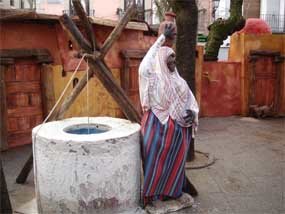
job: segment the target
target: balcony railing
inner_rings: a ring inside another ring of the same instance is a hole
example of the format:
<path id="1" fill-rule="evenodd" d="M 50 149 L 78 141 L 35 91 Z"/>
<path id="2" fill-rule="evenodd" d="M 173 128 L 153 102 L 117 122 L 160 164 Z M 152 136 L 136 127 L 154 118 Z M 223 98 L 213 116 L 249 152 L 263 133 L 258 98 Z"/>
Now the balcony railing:
<path id="1" fill-rule="evenodd" d="M 285 33 L 285 17 L 284 15 L 266 14 L 262 14 L 261 13 L 260 18 L 266 21 L 267 23 L 271 28 L 273 33 Z"/>
<path id="2" fill-rule="evenodd" d="M 152 9 L 143 10 L 137 9 L 137 10 L 135 14 L 132 18 L 134 20 L 140 21 L 144 21 L 148 23 L 149 25 L 158 24 L 159 22 L 159 20 L 155 13 Z M 124 14 L 126 12 L 122 10 L 123 9 L 118 8 L 117 13 L 120 19 Z"/>
<path id="3" fill-rule="evenodd" d="M 159 24 L 160 22 L 158 17 L 155 12 L 156 11 L 154 11 L 151 9 L 146 9 L 148 10 L 144 10 L 144 21 L 145 21 L 150 25 Z"/>
<path id="4" fill-rule="evenodd" d="M 63 10 L 63 12 L 62 10 L 63 14 L 68 14 L 70 16 L 76 16 L 76 12 L 73 10 Z M 86 14 L 89 16 L 93 16 L 94 18 L 95 14 L 95 10 L 90 10 L 89 13 Z"/>

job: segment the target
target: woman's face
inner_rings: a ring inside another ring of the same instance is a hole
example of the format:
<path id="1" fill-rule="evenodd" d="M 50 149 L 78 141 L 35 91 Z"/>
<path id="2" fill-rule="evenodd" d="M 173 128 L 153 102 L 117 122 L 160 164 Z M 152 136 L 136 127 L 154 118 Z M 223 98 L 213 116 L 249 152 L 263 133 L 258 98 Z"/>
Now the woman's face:
<path id="1" fill-rule="evenodd" d="M 176 58 L 175 53 L 172 53 L 167 59 L 167 66 L 171 73 L 175 71 L 176 65 Z"/>

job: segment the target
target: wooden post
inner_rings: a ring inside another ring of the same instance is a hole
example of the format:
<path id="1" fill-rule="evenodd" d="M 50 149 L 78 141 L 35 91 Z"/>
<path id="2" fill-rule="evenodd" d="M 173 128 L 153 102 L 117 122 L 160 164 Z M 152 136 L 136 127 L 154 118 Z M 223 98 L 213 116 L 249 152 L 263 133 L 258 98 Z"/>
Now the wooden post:
<path id="1" fill-rule="evenodd" d="M 53 77 L 53 73 L 52 66 L 47 64 L 42 64 L 41 67 L 41 82 L 42 98 L 43 112 L 44 118 L 48 115 L 51 110 L 53 106 L 56 101 L 55 98 Z"/>
<path id="2" fill-rule="evenodd" d="M 193 138 L 191 138 L 190 145 L 188 149 L 186 161 L 189 162 L 193 161 L 195 158 L 195 139 Z M 193 132 L 192 131 L 192 128 L 191 127 L 189 131 Z"/>
<path id="3" fill-rule="evenodd" d="M 111 72 L 104 62 L 97 60 L 96 63 L 92 63 L 92 59 L 90 64 L 91 68 L 94 67 L 95 73 L 107 90 L 112 96 L 119 105 L 127 118 L 132 121 L 135 122 L 140 123 L 141 119 L 141 116 L 137 110 L 123 90 L 117 83 L 111 73 Z"/>
<path id="4" fill-rule="evenodd" d="M 32 153 L 29 157 L 29 158 L 25 164 L 23 168 L 18 176 L 16 180 L 16 183 L 21 184 L 25 183 L 26 180 L 33 166 L 33 156 Z"/>
<path id="5" fill-rule="evenodd" d="M 5 72 L 7 68 L 7 65 L 0 65 L 0 101 L 1 99 L 0 108 L 0 149 L 1 147 L 0 151 L 3 151 L 8 149 L 7 134 L 7 112 L 6 95 L 5 76 Z"/>
<path id="6" fill-rule="evenodd" d="M 81 32 L 79 30 L 75 25 L 71 18 L 66 14 L 65 14 L 61 16 L 59 20 L 61 24 L 61 25 L 65 31 L 74 43 L 77 44 L 78 47 L 82 49 L 86 52 L 88 53 L 92 53 L 93 51 L 92 47 L 89 41 L 85 39 Z"/>
<path id="7" fill-rule="evenodd" d="M 92 49 L 93 50 L 99 49 L 98 45 L 96 41 L 92 26 L 90 23 L 88 18 L 81 4 L 80 0 L 72 0 L 74 8 L 81 22 L 84 27 L 84 29 L 87 35 L 88 39 L 91 43 Z"/>
<path id="8" fill-rule="evenodd" d="M 0 177 L 1 191 L 0 208 L 0 213 L 7 214 L 12 214 L 12 207 L 10 201 L 9 195 L 5 178 L 2 166 L 2 162 L 0 160 Z"/>

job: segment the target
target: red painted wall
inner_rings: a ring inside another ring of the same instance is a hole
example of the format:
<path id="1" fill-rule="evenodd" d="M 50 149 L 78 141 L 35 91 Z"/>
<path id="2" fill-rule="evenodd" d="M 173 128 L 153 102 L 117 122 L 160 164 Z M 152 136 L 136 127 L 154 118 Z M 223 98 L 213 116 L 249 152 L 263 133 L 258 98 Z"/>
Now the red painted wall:
<path id="1" fill-rule="evenodd" d="M 143 31 L 134 30 L 126 29 L 122 33 L 117 41 L 113 45 L 107 54 L 105 58 L 106 64 L 112 69 L 120 69 L 123 65 L 122 59 L 119 53 L 124 49 L 148 49 L 155 40 L 155 37 L 147 36 L 144 35 Z M 56 28 L 58 43 L 60 51 L 61 58 L 63 63 L 64 71 L 74 71 L 75 68 L 79 61 L 79 59 L 74 58 L 74 50 L 69 50 L 68 45 L 69 40 L 68 36 L 58 24 Z M 113 27 L 104 26 L 100 25 L 93 25 L 93 30 L 95 34 L 96 40 L 99 46 L 101 47 L 108 36 L 112 31 Z M 85 63 L 80 66 L 80 70 L 86 69 Z"/>
<path id="2" fill-rule="evenodd" d="M 203 65 L 202 81 L 201 106 L 200 105 L 201 112 L 201 116 L 224 116 L 239 115 L 241 112 L 241 91 L 240 82 L 241 62 L 204 62 Z"/>
<path id="3" fill-rule="evenodd" d="M 11 22 L 6 23 L 1 23 L 1 34 L 0 41 L 1 49 L 5 49 L 24 48 L 28 49 L 37 48 L 45 48 L 49 50 L 54 60 L 54 65 L 58 65 L 62 64 L 65 71 L 74 71 L 80 59 L 78 59 L 73 56 L 77 49 L 73 44 L 73 50 L 69 49 L 69 38 L 59 24 L 43 24 Z M 143 31 L 126 29 L 124 31 L 108 53 L 105 58 L 106 63 L 111 69 L 114 68 L 118 69 L 122 67 L 122 59 L 120 55 L 121 50 L 126 49 L 148 49 L 155 40 L 155 37 L 145 36 Z M 105 40 L 112 31 L 113 27 L 98 25 L 93 25 L 93 29 L 98 43 L 101 47 Z M 86 70 L 86 65 L 84 61 L 78 70 Z"/>
<path id="4" fill-rule="evenodd" d="M 1 34 L 0 39 L 1 49 L 9 49 L 24 48 L 28 49 L 39 48 L 45 48 L 49 50 L 54 60 L 54 64 L 57 65 L 61 64 L 61 61 L 59 53 L 54 25 L 50 24 L 45 24 L 23 23 L 18 23 L 9 22 L 5 23 L 1 23 Z"/>
<path id="5" fill-rule="evenodd" d="M 201 95 L 201 116 L 227 116 L 240 114 L 240 108 L 241 104 L 240 97 L 240 75 L 241 67 L 240 63 L 234 62 L 203 62 L 203 69 Z M 22 48 L 47 48 L 51 53 L 54 59 L 54 64 L 58 65 L 62 64 L 65 71 L 73 71 L 79 60 L 73 57 L 74 50 L 69 50 L 68 45 L 69 38 L 61 28 L 59 24 L 54 25 L 50 24 L 19 23 L 11 23 L 2 23 L 2 30 L 0 40 L 1 44 L 1 48 L 5 49 Z M 123 31 L 119 39 L 115 42 L 113 46 L 106 56 L 105 60 L 108 66 L 112 69 L 121 69 L 123 66 L 123 60 L 119 53 L 125 49 L 138 49 L 147 50 L 153 43 L 157 37 L 146 36 L 143 31 L 127 29 Z M 94 25 L 93 29 L 100 47 L 111 32 L 113 27 L 98 25 Z M 209 73 L 210 79 L 204 76 L 207 71 Z M 86 69 L 84 63 L 80 70 Z M 136 79 L 131 81 L 138 81 Z"/>
<path id="6" fill-rule="evenodd" d="M 60 56 L 62 63 L 64 72 L 65 71 L 74 71 L 80 61 L 80 59 L 76 58 L 75 55 L 78 51 L 78 49 L 75 45 L 71 43 L 71 48 L 69 42 L 71 42 L 67 34 L 65 33 L 60 24 L 56 24 L 55 26 L 56 34 L 57 41 L 59 50 Z M 87 68 L 85 61 L 83 60 L 79 68 L 79 71 L 86 70 L 86 66 Z"/>

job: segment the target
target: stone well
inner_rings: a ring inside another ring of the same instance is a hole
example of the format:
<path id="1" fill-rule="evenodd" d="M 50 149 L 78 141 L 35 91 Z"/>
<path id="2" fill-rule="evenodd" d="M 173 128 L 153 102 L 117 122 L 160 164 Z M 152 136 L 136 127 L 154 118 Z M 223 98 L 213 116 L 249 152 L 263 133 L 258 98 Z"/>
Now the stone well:
<path id="1" fill-rule="evenodd" d="M 140 171 L 141 171 L 139 135 L 140 125 L 122 119 L 103 117 L 96 117 L 94 118 L 89 118 L 89 125 L 87 118 L 74 118 L 46 123 L 42 127 L 38 126 L 33 129 L 34 159 L 34 166 L 37 202 L 39 213 L 77 213 L 116 213 L 134 210 L 139 206 L 140 192 Z"/>

